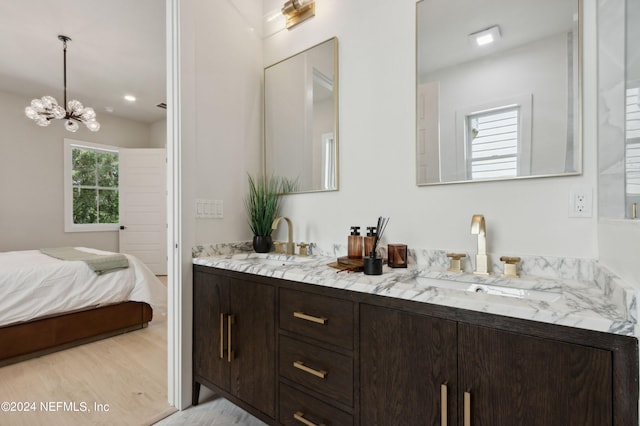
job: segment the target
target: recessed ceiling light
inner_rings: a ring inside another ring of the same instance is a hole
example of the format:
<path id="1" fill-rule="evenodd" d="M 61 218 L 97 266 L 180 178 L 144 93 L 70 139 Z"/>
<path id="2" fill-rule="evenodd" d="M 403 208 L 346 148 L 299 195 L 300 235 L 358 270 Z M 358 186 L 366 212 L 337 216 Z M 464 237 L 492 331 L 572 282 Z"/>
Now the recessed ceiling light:
<path id="1" fill-rule="evenodd" d="M 104 107 L 105 111 L 109 113 L 113 113 L 114 112 L 114 108 L 109 106 L 105 106 L 107 107 Z"/>
<path id="2" fill-rule="evenodd" d="M 134 102 L 136 101 L 136 97 L 132 95 L 126 95 L 125 94 L 124 99 L 129 102 Z"/>
<path id="3" fill-rule="evenodd" d="M 473 33 L 468 35 L 469 41 L 473 44 L 477 46 L 484 46 L 492 43 L 500 39 L 501 37 L 499 26 L 496 25 L 491 27 L 484 30 Z"/>

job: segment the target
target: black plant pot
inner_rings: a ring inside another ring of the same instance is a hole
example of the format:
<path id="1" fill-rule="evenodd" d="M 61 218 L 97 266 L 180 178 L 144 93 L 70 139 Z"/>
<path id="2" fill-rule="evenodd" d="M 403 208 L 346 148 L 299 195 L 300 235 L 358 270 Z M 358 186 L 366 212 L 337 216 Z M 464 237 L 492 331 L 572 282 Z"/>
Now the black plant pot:
<path id="1" fill-rule="evenodd" d="M 271 251 L 272 245 L 272 239 L 271 235 L 264 236 L 254 235 L 252 243 L 254 248 L 255 252 L 260 253 L 267 253 Z"/>

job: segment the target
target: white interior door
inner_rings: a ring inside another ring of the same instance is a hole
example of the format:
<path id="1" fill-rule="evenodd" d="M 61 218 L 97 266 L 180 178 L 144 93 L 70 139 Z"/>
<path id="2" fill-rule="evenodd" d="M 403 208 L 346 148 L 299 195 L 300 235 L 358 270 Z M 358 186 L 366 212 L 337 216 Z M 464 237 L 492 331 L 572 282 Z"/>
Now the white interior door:
<path id="1" fill-rule="evenodd" d="M 138 258 L 144 263 L 157 275 L 167 275 L 167 242 L 166 165 L 166 149 L 120 149 L 119 154 L 119 192 L 120 216 L 119 249 L 121 253 L 128 253 Z"/>

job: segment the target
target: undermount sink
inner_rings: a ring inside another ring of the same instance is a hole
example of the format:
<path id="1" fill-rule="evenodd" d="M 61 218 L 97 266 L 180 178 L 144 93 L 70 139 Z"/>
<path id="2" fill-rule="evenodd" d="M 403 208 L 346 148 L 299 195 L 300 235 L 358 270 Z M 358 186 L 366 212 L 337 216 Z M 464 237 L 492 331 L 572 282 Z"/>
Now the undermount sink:
<path id="1" fill-rule="evenodd" d="M 285 266 L 305 263 L 313 260 L 313 258 L 301 256 L 290 255 L 270 253 L 257 253 L 251 252 L 249 253 L 240 253 L 231 256 L 231 259 L 236 260 L 259 264 L 279 266 Z"/>
<path id="2" fill-rule="evenodd" d="M 561 298 L 562 294 L 560 290 L 556 288 L 543 290 L 539 289 L 531 289 L 521 288 L 492 284 L 475 283 L 418 277 L 418 282 L 425 285 L 467 292 L 501 296 L 520 299 L 526 299 L 542 301 L 550 303 L 554 302 Z"/>

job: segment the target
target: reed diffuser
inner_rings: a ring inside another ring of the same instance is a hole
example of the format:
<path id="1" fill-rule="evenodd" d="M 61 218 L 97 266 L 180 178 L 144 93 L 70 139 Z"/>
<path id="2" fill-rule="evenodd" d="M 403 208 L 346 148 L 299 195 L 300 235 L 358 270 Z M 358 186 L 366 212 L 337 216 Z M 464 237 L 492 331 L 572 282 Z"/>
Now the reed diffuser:
<path id="1" fill-rule="evenodd" d="M 377 247 L 379 242 L 383 235 L 389 220 L 389 218 L 378 217 L 377 228 L 377 232 L 375 234 L 373 243 L 371 251 L 367 255 L 364 259 L 364 273 L 367 275 L 382 275 L 382 265 L 383 261 L 382 257 L 377 257 Z"/>

